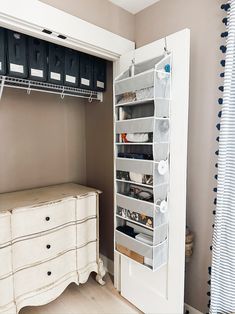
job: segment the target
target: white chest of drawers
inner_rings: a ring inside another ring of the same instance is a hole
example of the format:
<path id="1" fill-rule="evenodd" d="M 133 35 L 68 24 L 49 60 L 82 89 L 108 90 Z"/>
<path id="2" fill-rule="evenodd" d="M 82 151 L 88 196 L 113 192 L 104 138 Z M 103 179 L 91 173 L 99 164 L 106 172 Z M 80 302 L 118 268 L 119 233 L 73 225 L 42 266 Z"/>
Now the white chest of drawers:
<path id="1" fill-rule="evenodd" d="M 48 303 L 58 297 L 71 282 L 78 284 L 86 282 L 91 272 L 97 272 L 97 280 L 100 284 L 104 283 L 102 279 L 105 274 L 102 262 L 99 257 L 99 230 L 98 226 L 99 216 L 98 200 L 100 191 L 75 184 L 69 183 L 43 188 L 10 193 L 0 194 L 0 313 L 9 314 L 18 313 L 22 307 L 30 305 L 40 305 Z"/>

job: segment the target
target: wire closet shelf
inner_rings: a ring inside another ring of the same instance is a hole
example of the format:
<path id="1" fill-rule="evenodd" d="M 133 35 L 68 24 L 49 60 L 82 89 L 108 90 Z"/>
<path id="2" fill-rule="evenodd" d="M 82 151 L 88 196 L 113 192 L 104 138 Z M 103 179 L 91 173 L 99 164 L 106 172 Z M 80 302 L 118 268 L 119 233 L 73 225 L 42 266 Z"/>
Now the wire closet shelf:
<path id="1" fill-rule="evenodd" d="M 103 93 L 90 90 L 88 90 L 72 87 L 60 85 L 53 84 L 49 83 L 30 80 L 25 79 L 6 76 L 0 76 L 0 100 L 1 100 L 4 88 L 4 87 L 9 88 L 22 89 L 27 91 L 27 94 L 29 94 L 33 91 L 60 95 L 62 99 L 66 96 L 82 98 L 88 99 L 89 102 L 92 102 L 94 100 L 103 101 Z"/>

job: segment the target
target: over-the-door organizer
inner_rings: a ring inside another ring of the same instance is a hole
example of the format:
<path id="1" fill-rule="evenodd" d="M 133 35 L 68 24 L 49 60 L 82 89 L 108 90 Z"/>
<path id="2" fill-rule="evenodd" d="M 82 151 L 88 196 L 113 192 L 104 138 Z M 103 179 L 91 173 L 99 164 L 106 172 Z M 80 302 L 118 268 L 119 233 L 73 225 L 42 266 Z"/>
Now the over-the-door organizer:
<path id="1" fill-rule="evenodd" d="M 115 131 L 116 141 L 115 145 L 116 185 L 116 217 L 115 221 L 116 225 L 115 242 L 117 251 L 154 270 L 167 263 L 168 249 L 168 216 L 169 178 L 169 157 L 170 147 L 169 143 L 170 121 L 171 68 L 171 55 L 167 54 L 159 58 L 139 64 L 132 65 L 129 70 L 117 77 L 114 83 L 115 99 Z"/>

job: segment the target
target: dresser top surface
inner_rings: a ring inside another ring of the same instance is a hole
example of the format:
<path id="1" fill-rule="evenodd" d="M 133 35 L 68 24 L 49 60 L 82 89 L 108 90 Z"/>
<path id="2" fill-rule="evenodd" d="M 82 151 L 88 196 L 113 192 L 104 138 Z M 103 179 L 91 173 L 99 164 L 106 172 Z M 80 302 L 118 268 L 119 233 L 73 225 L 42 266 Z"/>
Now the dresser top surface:
<path id="1" fill-rule="evenodd" d="M 17 208 L 33 206 L 38 205 L 44 203 L 53 202 L 61 200 L 65 198 L 71 197 L 82 196 L 91 193 L 102 193 L 99 190 L 81 185 L 73 183 L 67 183 L 45 187 L 26 190 L 13 192 L 5 193 L 0 194 L 0 212 L 9 211 Z"/>

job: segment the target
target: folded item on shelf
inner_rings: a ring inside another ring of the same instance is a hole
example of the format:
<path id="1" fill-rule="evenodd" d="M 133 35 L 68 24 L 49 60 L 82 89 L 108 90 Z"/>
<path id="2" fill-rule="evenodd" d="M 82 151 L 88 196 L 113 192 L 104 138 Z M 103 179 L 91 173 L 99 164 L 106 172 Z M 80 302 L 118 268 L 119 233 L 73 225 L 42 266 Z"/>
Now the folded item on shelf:
<path id="1" fill-rule="evenodd" d="M 149 138 L 149 137 L 148 133 L 128 133 L 130 134 L 126 134 L 125 139 L 126 137 L 127 142 L 135 142 L 139 143 L 148 142 Z"/>
<path id="2" fill-rule="evenodd" d="M 132 114 L 130 109 L 126 107 L 125 108 L 123 107 L 119 107 L 119 120 L 127 120 L 132 118 Z"/>
<path id="3" fill-rule="evenodd" d="M 137 262 L 142 263 L 140 264 L 144 264 L 144 256 L 141 255 L 133 251 L 132 251 L 124 246 L 120 245 L 121 244 L 116 243 L 116 247 L 117 251 L 118 251 L 123 254 L 129 257 Z"/>
<path id="4" fill-rule="evenodd" d="M 140 233 L 136 235 L 135 238 L 140 241 L 149 245 L 153 245 L 153 237 L 149 235 L 141 233 Z"/>
<path id="5" fill-rule="evenodd" d="M 151 175 L 146 175 L 133 172 L 129 172 L 129 176 L 131 181 L 133 181 L 137 183 L 152 185 L 153 183 L 153 176 Z"/>
<path id="6" fill-rule="evenodd" d="M 149 160 L 153 160 L 153 155 L 151 154 L 141 153 L 143 154 L 137 153 L 125 153 L 119 152 L 118 155 L 118 157 L 123 158 L 141 159 Z"/>
<path id="7" fill-rule="evenodd" d="M 129 172 L 130 180 L 138 183 L 143 183 L 143 179 L 144 175 L 142 174 L 137 173 L 133 172 Z"/>
<path id="8" fill-rule="evenodd" d="M 150 88 L 139 89 L 141 90 L 136 91 L 136 98 L 137 100 L 152 99 L 154 96 L 154 91 L 153 87 L 148 87 Z"/>
<path id="9" fill-rule="evenodd" d="M 134 92 L 127 92 L 123 94 L 122 94 L 119 99 L 117 103 L 120 104 L 128 102 L 131 102 L 136 100 L 136 93 Z"/>
<path id="10" fill-rule="evenodd" d="M 125 171 L 117 170 L 117 176 L 116 174 L 117 179 L 122 180 L 130 181 L 128 180 L 130 180 L 129 173 L 130 172 Z"/>
<path id="11" fill-rule="evenodd" d="M 119 226 L 115 229 L 131 237 L 136 238 L 134 237 L 138 234 L 135 232 L 134 233 L 134 228 L 133 228 L 129 226 L 125 225 L 123 226 Z"/>
<path id="12" fill-rule="evenodd" d="M 149 227 L 153 227 L 153 217 L 147 216 L 144 214 L 138 213 L 134 211 L 131 211 L 129 210 L 118 206 L 116 211 L 117 215 L 118 215 L 124 218 L 127 218 L 134 221 Z"/>
<path id="13" fill-rule="evenodd" d="M 129 189 L 130 196 L 131 196 L 138 199 L 152 202 L 153 200 L 153 191 L 146 188 L 137 186 L 132 184 L 130 184 L 130 191 Z"/>

